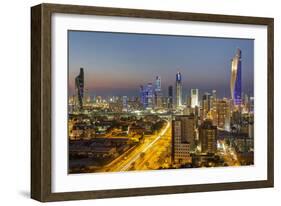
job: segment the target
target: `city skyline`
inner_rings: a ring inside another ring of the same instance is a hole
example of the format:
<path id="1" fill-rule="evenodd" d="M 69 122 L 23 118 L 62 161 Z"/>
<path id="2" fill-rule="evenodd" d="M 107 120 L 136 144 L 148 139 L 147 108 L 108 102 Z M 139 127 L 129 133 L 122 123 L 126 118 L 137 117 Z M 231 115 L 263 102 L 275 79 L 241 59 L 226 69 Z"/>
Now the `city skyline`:
<path id="1" fill-rule="evenodd" d="M 182 76 L 182 87 L 183 99 L 186 95 L 190 95 L 190 89 L 194 88 L 199 89 L 200 97 L 205 92 L 211 92 L 214 88 L 217 92 L 218 97 L 230 97 L 230 88 L 231 60 L 235 54 L 238 47 L 243 51 L 242 58 L 242 92 L 253 96 L 253 40 L 245 39 L 232 39 L 178 36 L 151 35 L 96 32 L 89 32 L 69 31 L 69 95 L 74 95 L 74 83 L 73 79 L 78 75 L 79 69 L 82 66 L 87 74 L 85 77 L 85 86 L 88 90 L 88 94 L 92 96 L 139 96 L 139 86 L 155 82 L 155 76 L 161 77 L 162 90 L 164 95 L 168 95 L 168 87 L 175 84 L 175 76 L 178 71 Z M 177 69 L 171 65 L 181 65 Z M 161 48 L 155 48 L 157 44 Z M 185 53 L 181 53 L 184 49 Z M 207 76 L 205 72 L 209 72 Z M 216 47 L 212 46 L 214 43 Z"/>

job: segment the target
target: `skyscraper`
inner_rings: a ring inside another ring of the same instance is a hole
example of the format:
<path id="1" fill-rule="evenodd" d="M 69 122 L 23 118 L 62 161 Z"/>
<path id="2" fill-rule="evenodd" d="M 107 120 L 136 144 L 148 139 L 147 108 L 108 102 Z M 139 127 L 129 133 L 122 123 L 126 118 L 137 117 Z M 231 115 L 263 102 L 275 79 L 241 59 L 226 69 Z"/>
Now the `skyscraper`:
<path id="1" fill-rule="evenodd" d="M 217 95 L 216 90 L 212 90 L 212 95 L 215 101 L 216 101 L 217 97 Z"/>
<path id="2" fill-rule="evenodd" d="M 84 89 L 84 73 L 83 68 L 80 68 L 80 72 L 79 74 L 75 79 L 75 84 L 77 95 L 79 105 L 79 109 L 82 110 L 83 106 Z"/>
<path id="3" fill-rule="evenodd" d="M 146 90 L 144 86 L 142 85 L 140 85 L 140 99 L 141 105 L 144 107 L 142 108 L 146 108 Z"/>
<path id="4" fill-rule="evenodd" d="M 156 76 L 155 85 L 155 90 L 156 92 L 161 91 L 161 77 L 160 76 Z"/>
<path id="5" fill-rule="evenodd" d="M 124 112 L 128 112 L 128 97 L 127 96 L 123 96 L 122 99 L 122 111 Z"/>
<path id="6" fill-rule="evenodd" d="M 154 90 L 153 85 L 152 83 L 148 83 L 147 86 L 146 90 L 147 92 L 146 96 L 147 100 L 147 109 L 153 109 L 154 103 Z"/>
<path id="7" fill-rule="evenodd" d="M 201 119 L 203 120 L 207 118 L 208 112 L 210 111 L 211 101 L 210 102 L 211 98 L 211 94 L 206 92 L 202 97 L 202 103 L 201 101 L 202 107 L 202 114 L 201 112 L 202 117 Z"/>
<path id="8" fill-rule="evenodd" d="M 191 107 L 194 108 L 197 106 L 199 106 L 199 99 L 198 101 L 199 97 L 199 90 L 197 89 L 191 89 Z"/>
<path id="9" fill-rule="evenodd" d="M 162 93 L 161 84 L 161 80 L 160 76 L 156 76 L 155 87 L 155 107 L 158 108 L 162 108 L 162 97 L 163 97 Z"/>
<path id="10" fill-rule="evenodd" d="M 217 98 L 216 90 L 212 90 L 212 95 L 210 99 L 210 110 L 216 110 L 216 103 L 218 99 Z"/>
<path id="11" fill-rule="evenodd" d="M 231 62 L 231 79 L 230 83 L 231 97 L 233 101 L 234 105 L 239 105 L 242 103 L 241 88 L 242 90 L 241 68 L 241 50 L 238 48 L 236 53 Z"/>
<path id="12" fill-rule="evenodd" d="M 206 120 L 200 125 L 199 130 L 199 140 L 201 144 L 201 152 L 204 153 L 216 153 L 217 149 L 217 127 L 212 125 L 212 121 L 210 120 Z"/>
<path id="13" fill-rule="evenodd" d="M 191 161 L 190 154 L 190 146 L 191 144 L 194 140 L 194 117 L 185 115 L 175 116 L 175 120 L 172 121 L 172 158 L 174 163 L 188 163 Z"/>
<path id="14" fill-rule="evenodd" d="M 218 100 L 216 104 L 217 118 L 217 126 L 227 131 L 230 131 L 230 105 L 228 100 L 226 99 L 222 99 L 224 100 Z"/>
<path id="15" fill-rule="evenodd" d="M 142 86 L 141 84 L 140 89 L 141 99 L 141 103 L 144 109 L 152 109 L 154 105 L 154 90 L 153 85 L 152 83 L 148 83 L 146 86 Z"/>
<path id="16" fill-rule="evenodd" d="M 182 106 L 182 77 L 180 72 L 179 71 L 176 75 L 176 106 L 177 108 Z"/>
<path id="17" fill-rule="evenodd" d="M 171 109 L 173 108 L 173 87 L 171 84 L 168 88 L 168 108 Z"/>

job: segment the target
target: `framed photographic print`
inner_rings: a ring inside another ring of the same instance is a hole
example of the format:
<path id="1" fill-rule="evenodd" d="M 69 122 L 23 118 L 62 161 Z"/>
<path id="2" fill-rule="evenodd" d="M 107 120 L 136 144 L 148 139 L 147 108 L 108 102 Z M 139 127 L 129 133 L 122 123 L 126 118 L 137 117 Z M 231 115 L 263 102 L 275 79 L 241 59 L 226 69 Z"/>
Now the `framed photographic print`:
<path id="1" fill-rule="evenodd" d="M 273 111 L 274 107 L 273 74 L 273 19 L 269 18 L 174 12 L 50 4 L 41 4 L 31 8 L 31 118 L 31 197 L 42 202 L 53 201 L 179 193 L 274 187 L 274 174 Z"/>

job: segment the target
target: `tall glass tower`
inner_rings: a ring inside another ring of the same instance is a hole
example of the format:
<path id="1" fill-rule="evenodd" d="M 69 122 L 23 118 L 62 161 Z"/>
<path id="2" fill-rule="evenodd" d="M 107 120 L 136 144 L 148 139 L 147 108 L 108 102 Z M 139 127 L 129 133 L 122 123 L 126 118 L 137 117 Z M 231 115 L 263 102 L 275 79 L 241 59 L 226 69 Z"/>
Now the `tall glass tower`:
<path id="1" fill-rule="evenodd" d="M 152 109 L 154 105 L 154 88 L 152 83 L 148 83 L 147 85 L 143 86 L 142 85 L 140 86 L 141 102 L 143 106 L 144 109 Z"/>
<path id="2" fill-rule="evenodd" d="M 153 85 L 152 83 L 148 83 L 146 89 L 146 93 L 147 91 L 146 95 L 147 103 L 147 108 L 145 109 L 153 109 L 154 103 L 154 90 Z"/>
<path id="3" fill-rule="evenodd" d="M 231 62 L 231 79 L 230 83 L 231 97 L 233 101 L 234 105 L 240 105 L 242 102 L 241 90 L 242 88 L 241 67 L 241 50 L 238 48 L 236 53 Z"/>
<path id="4" fill-rule="evenodd" d="M 78 100 L 79 106 L 80 111 L 83 107 L 83 103 L 84 91 L 84 73 L 83 68 L 80 68 L 80 72 L 78 76 L 75 79 L 75 85 L 77 93 Z"/>
<path id="5" fill-rule="evenodd" d="M 160 92 L 161 90 L 161 77 L 160 76 L 156 76 L 155 85 L 155 91 Z"/>
<path id="6" fill-rule="evenodd" d="M 146 99 L 146 89 L 142 84 L 140 87 L 140 100 L 143 107 L 144 108 L 146 108 L 147 104 Z"/>
<path id="7" fill-rule="evenodd" d="M 176 75 L 176 107 L 178 107 L 182 106 L 182 77 L 180 72 L 179 71 Z"/>
<path id="8" fill-rule="evenodd" d="M 156 76 L 155 83 L 155 107 L 158 108 L 162 108 L 163 104 L 162 106 L 162 95 L 161 82 L 161 78 L 160 76 Z"/>
<path id="9" fill-rule="evenodd" d="M 197 89 L 191 89 L 191 107 L 194 108 L 197 106 L 199 106 L 199 90 Z"/>

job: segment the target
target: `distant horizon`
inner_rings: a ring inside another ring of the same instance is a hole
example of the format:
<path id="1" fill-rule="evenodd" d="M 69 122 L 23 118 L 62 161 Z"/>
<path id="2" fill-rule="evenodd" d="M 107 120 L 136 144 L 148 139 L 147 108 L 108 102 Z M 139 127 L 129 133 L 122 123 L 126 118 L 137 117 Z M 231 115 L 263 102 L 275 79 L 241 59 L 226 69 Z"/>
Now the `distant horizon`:
<path id="1" fill-rule="evenodd" d="M 85 84 L 85 90 L 88 89 L 88 93 L 91 97 L 96 96 L 108 97 L 113 96 L 139 96 L 140 86 L 149 83 L 154 84 L 156 76 L 161 76 L 162 91 L 165 97 L 168 93 L 168 86 L 172 85 L 175 91 L 175 81 L 177 72 L 181 72 L 182 76 L 183 94 L 183 99 L 190 95 L 190 89 L 199 89 L 200 98 L 206 92 L 210 93 L 216 89 L 218 98 L 230 97 L 230 82 L 231 60 L 234 56 L 238 47 L 242 50 L 242 93 L 246 94 L 254 97 L 254 40 L 246 39 L 231 39 L 207 37 L 174 36 L 160 35 L 101 32 L 69 31 L 68 35 L 69 49 L 69 96 L 73 96 L 75 92 L 74 85 L 74 79 L 79 73 L 80 67 L 84 68 Z"/>

